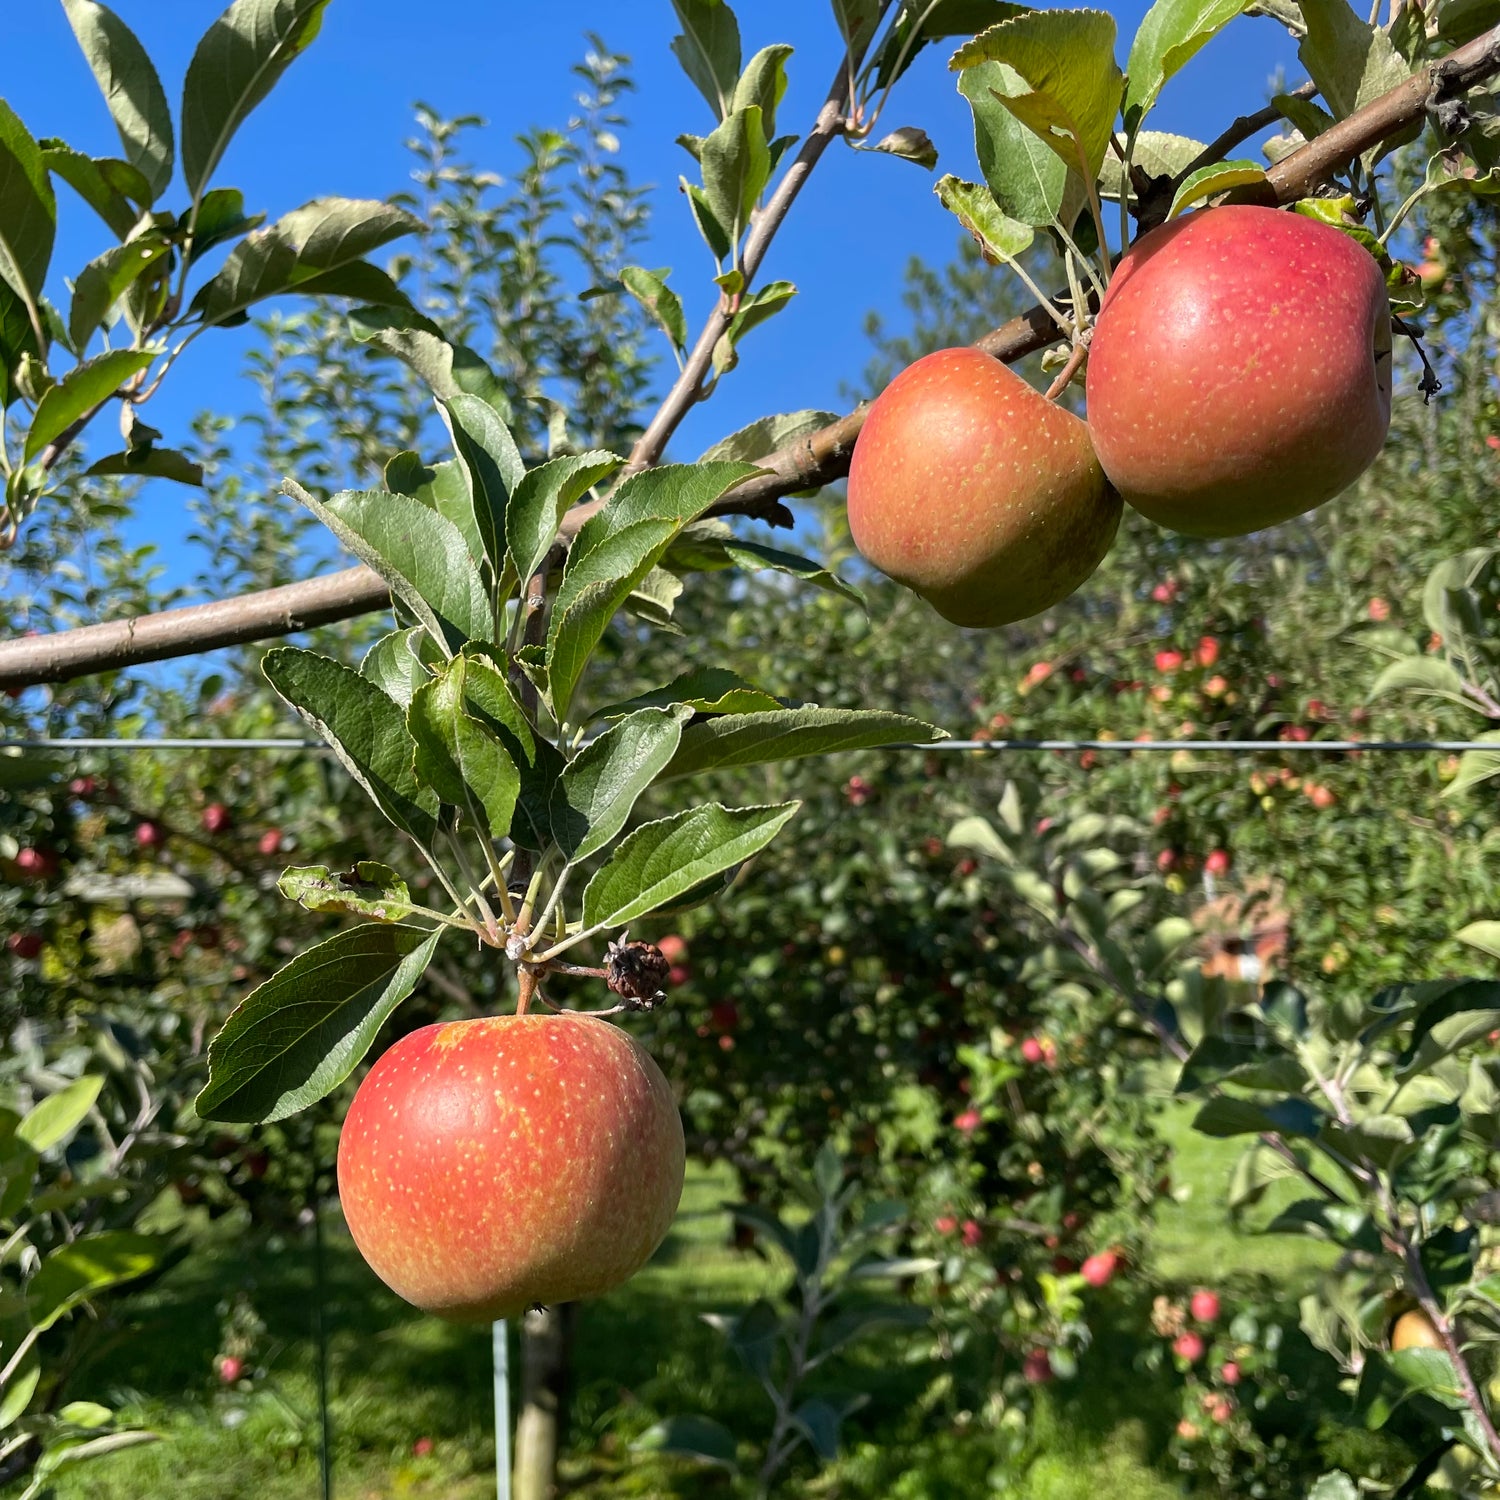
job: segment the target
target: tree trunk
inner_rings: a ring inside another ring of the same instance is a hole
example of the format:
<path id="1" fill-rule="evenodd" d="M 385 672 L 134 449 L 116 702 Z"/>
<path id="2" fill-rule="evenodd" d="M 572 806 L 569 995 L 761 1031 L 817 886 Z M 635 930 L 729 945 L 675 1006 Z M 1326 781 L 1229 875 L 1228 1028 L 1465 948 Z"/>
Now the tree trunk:
<path id="1" fill-rule="evenodd" d="M 521 1408 L 516 1428 L 513 1479 L 513 1500 L 552 1500 L 557 1492 L 557 1460 L 564 1439 L 570 1386 L 576 1303 L 527 1312 L 524 1319 L 521 1338 L 522 1368 Z"/>

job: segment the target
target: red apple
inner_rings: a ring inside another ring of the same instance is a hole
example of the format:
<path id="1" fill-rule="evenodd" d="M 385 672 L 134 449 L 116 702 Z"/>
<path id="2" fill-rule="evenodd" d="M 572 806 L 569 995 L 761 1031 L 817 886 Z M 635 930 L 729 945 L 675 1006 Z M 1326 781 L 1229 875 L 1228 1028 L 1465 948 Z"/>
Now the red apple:
<path id="1" fill-rule="evenodd" d="M 31 931 L 11 932 L 6 941 L 9 951 L 17 958 L 30 961 L 36 958 L 42 950 L 43 942 L 41 935 Z"/>
<path id="2" fill-rule="evenodd" d="M 954 1128 L 965 1134 L 971 1134 L 978 1129 L 982 1122 L 981 1116 L 975 1109 L 969 1109 L 959 1114 L 953 1121 Z"/>
<path id="3" fill-rule="evenodd" d="M 1196 1321 L 1206 1324 L 1213 1324 L 1219 1317 L 1221 1309 L 1220 1299 L 1212 1290 L 1199 1289 L 1193 1293 L 1190 1303 L 1190 1311 Z"/>
<path id="4" fill-rule="evenodd" d="M 1231 866 L 1231 857 L 1227 850 L 1220 848 L 1213 850 L 1206 856 L 1204 866 L 1205 872 L 1211 876 L 1220 877 L 1227 875 Z"/>
<path id="5" fill-rule="evenodd" d="M 710 1021 L 715 1030 L 722 1032 L 731 1032 L 737 1029 L 740 1017 L 737 1007 L 733 1001 L 722 1000 L 713 1003 L 710 1008 Z"/>
<path id="6" fill-rule="evenodd" d="M 689 953 L 689 948 L 685 939 L 676 934 L 668 934 L 658 941 L 657 947 L 670 964 L 676 965 L 685 962 Z"/>
<path id="7" fill-rule="evenodd" d="M 1163 650 L 1155 654 L 1155 666 L 1158 673 L 1166 674 L 1174 672 L 1183 666 L 1184 659 L 1183 654 L 1175 650 Z"/>
<path id="8" fill-rule="evenodd" d="M 1172 1347 L 1174 1354 L 1191 1363 L 1195 1363 L 1204 1356 L 1206 1346 L 1203 1339 L 1197 1332 L 1188 1331 L 1178 1336 L 1174 1341 Z"/>
<path id="9" fill-rule="evenodd" d="M 1220 652 L 1219 643 L 1215 637 L 1205 635 L 1200 638 L 1194 653 L 1195 658 L 1199 666 L 1205 669 L 1211 668 L 1217 662 Z"/>
<path id="10" fill-rule="evenodd" d="M 958 1220 L 953 1215 L 943 1215 L 934 1219 L 933 1224 L 934 1230 L 941 1235 L 948 1236 L 956 1232 L 958 1228 Z"/>
<path id="11" fill-rule="evenodd" d="M 134 838 L 138 847 L 148 850 L 161 847 L 166 842 L 166 833 L 160 824 L 148 819 L 137 824 L 134 831 Z"/>
<path id="12" fill-rule="evenodd" d="M 1179 861 L 1179 856 L 1175 850 L 1165 849 L 1159 852 L 1156 859 L 1157 868 L 1164 873 L 1169 872 L 1175 868 Z"/>
<path id="13" fill-rule="evenodd" d="M 983 1234 L 981 1227 L 974 1219 L 967 1219 L 963 1222 L 961 1234 L 963 1244 L 968 1248 L 975 1248 L 980 1244 Z"/>
<path id="14" fill-rule="evenodd" d="M 232 815 L 228 807 L 220 803 L 212 803 L 205 807 L 201 816 L 202 827 L 208 834 L 219 834 L 227 831 L 232 825 Z"/>
<path id="15" fill-rule="evenodd" d="M 273 856 L 281 852 L 283 845 L 283 834 L 279 828 L 273 827 L 263 832 L 258 842 L 258 849 L 261 854 L 267 856 Z"/>
<path id="16" fill-rule="evenodd" d="M 1113 542 L 1123 508 L 1105 481 L 1083 421 L 1043 396 L 993 357 L 970 347 L 930 353 L 900 373 L 870 407 L 852 457 L 848 486 L 848 517 L 855 545 L 872 564 L 922 596 L 943 616 L 957 625 L 989 628 L 1032 616 L 1067 598 L 1093 573 Z"/>
<path id="17" fill-rule="evenodd" d="M 1090 1256 L 1083 1263 L 1081 1273 L 1086 1283 L 1091 1287 L 1102 1288 L 1112 1279 L 1119 1266 L 1119 1255 L 1113 1251 L 1103 1251 Z"/>
<path id="18" fill-rule="evenodd" d="M 241 1378 L 244 1370 L 243 1361 L 237 1356 L 225 1354 L 218 1357 L 216 1364 L 216 1372 L 220 1381 L 227 1385 L 233 1384 Z"/>
<path id="19" fill-rule="evenodd" d="M 24 847 L 18 851 L 15 860 L 18 871 L 24 876 L 39 880 L 51 879 L 57 872 L 58 860 L 56 855 L 52 850 L 36 847 Z"/>
<path id="20" fill-rule="evenodd" d="M 1224 1384 L 1235 1387 L 1240 1381 L 1242 1372 L 1238 1362 L 1230 1360 L 1224 1363 L 1220 1370 L 1220 1377 Z"/>
<path id="21" fill-rule="evenodd" d="M 1033 1349 L 1026 1354 L 1023 1361 L 1023 1377 L 1028 1383 L 1041 1384 L 1050 1382 L 1054 1375 L 1048 1352 L 1043 1349 Z"/>
<path id="22" fill-rule="evenodd" d="M 601 1294 L 628 1279 L 652 1254 L 670 1227 L 684 1183 L 684 1135 L 670 1087 L 652 1058 L 620 1028 L 591 1016 L 511 1016 L 428 1025 L 404 1037 L 379 1059 L 356 1093 L 342 1129 L 336 1169 L 345 1216 L 357 1247 L 384 1282 L 414 1305 L 459 1322 L 515 1317 L 533 1305 L 561 1303 Z"/>
<path id="23" fill-rule="evenodd" d="M 1024 1061 L 1033 1065 L 1042 1063 L 1045 1053 L 1041 1041 L 1032 1035 L 1024 1038 L 1020 1046 L 1020 1052 Z"/>
<path id="24" fill-rule="evenodd" d="M 1370 599 L 1367 606 L 1367 613 L 1372 622 L 1382 623 L 1390 618 L 1390 607 L 1387 601 L 1377 596 Z"/>
<path id="25" fill-rule="evenodd" d="M 1391 408 L 1391 323 L 1384 277 L 1370 253 L 1337 229 L 1294 212 L 1235 204 L 1193 213 L 1144 235 L 1120 261 L 1103 300 L 1091 343 L 1087 374 L 1087 421 L 1104 471 L 1129 504 L 1166 528 L 1208 538 L 1248 534 L 1312 509 L 1339 494 L 1370 466 L 1384 445 Z"/>

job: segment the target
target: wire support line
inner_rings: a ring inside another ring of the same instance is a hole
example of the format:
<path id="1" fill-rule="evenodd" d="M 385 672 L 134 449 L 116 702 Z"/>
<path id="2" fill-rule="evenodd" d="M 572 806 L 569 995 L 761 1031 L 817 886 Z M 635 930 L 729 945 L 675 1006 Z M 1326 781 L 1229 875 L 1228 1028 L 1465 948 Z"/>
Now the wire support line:
<path id="1" fill-rule="evenodd" d="M 1195 751 L 1229 753 L 1271 752 L 1328 753 L 1372 752 L 1451 753 L 1486 751 L 1500 753 L 1500 740 L 1266 740 L 1262 739 L 1216 740 L 1199 738 L 1164 740 L 1079 739 L 944 740 L 931 743 L 896 743 L 835 753 L 861 753 L 868 750 L 934 753 L 1072 752 L 1093 751 L 1122 753 Z M 57 737 L 0 741 L 0 752 L 218 750 L 305 750 L 327 752 L 331 748 L 321 740 L 284 738 L 117 738 Z"/>

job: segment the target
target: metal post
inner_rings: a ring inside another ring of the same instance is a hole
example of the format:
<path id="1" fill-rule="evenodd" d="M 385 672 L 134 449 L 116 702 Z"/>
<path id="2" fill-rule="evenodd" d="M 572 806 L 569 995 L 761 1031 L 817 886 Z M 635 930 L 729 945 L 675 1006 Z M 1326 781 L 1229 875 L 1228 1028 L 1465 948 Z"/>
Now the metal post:
<path id="1" fill-rule="evenodd" d="M 510 1416 L 507 1323 L 502 1320 L 492 1323 L 492 1336 L 497 1500 L 511 1500 Z"/>

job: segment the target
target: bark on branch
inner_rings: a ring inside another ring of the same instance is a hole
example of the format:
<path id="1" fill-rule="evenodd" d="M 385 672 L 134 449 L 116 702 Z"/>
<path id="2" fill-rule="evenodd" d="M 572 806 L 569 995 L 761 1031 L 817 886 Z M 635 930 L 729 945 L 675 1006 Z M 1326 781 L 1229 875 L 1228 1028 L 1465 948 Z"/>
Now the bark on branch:
<path id="1" fill-rule="evenodd" d="M 213 603 L 0 643 L 0 690 L 61 680 L 278 636 L 390 607 L 389 591 L 369 568 L 358 567 L 309 581 Z M 1315 191 L 1358 156 L 1433 112 L 1441 122 L 1454 117 L 1442 107 L 1459 102 L 1465 91 L 1500 72 L 1499 25 L 1415 74 L 1277 164 L 1267 173 L 1277 203 L 1288 204 Z M 765 518 L 777 516 L 783 497 L 844 478 L 865 415 L 862 407 L 760 460 L 766 472 L 741 485 L 716 508 L 719 513 Z M 1033 308 L 979 340 L 977 346 L 1009 364 L 1056 342 L 1057 329 L 1043 309 Z M 589 509 L 581 506 L 565 520 L 564 532 L 574 532 Z"/>

